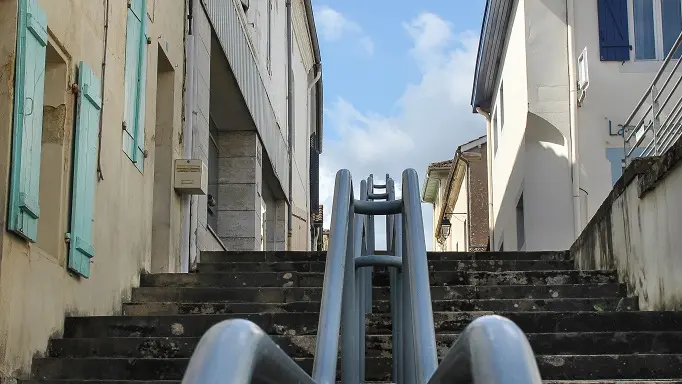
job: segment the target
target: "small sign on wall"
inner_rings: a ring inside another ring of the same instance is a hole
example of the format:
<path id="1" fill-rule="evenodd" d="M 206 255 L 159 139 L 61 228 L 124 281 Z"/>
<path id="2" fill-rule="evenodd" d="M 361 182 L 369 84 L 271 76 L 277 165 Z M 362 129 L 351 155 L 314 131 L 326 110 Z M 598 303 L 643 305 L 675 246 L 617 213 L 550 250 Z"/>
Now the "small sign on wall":
<path id="1" fill-rule="evenodd" d="M 586 96 L 586 91 L 589 86 L 589 74 L 588 67 L 587 50 L 586 46 L 578 58 L 578 106 L 581 106 Z"/>
<path id="2" fill-rule="evenodd" d="M 174 177 L 174 187 L 177 192 L 181 194 L 200 195 L 206 195 L 208 184 L 208 172 L 206 164 L 202 160 L 196 159 L 177 159 L 175 162 Z"/>

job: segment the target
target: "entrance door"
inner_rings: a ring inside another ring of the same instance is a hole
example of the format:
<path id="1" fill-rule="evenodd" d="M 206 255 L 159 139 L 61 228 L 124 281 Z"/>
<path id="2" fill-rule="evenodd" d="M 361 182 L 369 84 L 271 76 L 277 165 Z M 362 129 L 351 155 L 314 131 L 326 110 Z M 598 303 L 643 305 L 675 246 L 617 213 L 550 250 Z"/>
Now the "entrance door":
<path id="1" fill-rule="evenodd" d="M 267 221 L 266 216 L 266 205 L 265 201 L 261 196 L 261 251 L 265 251 L 266 249 L 266 245 L 267 241 L 266 238 L 267 230 L 266 225 Z"/>

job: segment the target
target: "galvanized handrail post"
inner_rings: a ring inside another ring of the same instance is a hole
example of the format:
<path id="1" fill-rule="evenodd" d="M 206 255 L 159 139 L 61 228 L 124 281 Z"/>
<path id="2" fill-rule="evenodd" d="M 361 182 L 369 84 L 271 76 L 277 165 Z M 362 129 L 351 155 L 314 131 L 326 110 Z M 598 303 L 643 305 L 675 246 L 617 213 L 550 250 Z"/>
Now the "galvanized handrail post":
<path id="1" fill-rule="evenodd" d="M 414 372 L 417 383 L 426 383 L 435 371 L 438 365 L 429 278 L 429 274 L 418 181 L 416 170 L 406 169 L 402 175 L 403 227 L 404 234 L 403 265 L 407 275 L 405 280 L 407 292 L 403 292 L 404 296 L 409 298 L 406 308 L 408 322 L 406 324 L 411 331 L 406 332 L 411 339 L 408 344 L 415 349 L 411 352 L 414 362 Z"/>
<path id="2" fill-rule="evenodd" d="M 339 339 L 341 324 L 344 278 L 350 214 L 352 206 L 352 184 L 350 172 L 346 170 L 340 170 L 336 176 L 331 223 L 331 233 L 326 261 L 319 320 L 313 369 L 313 378 L 317 384 L 334 384 L 336 380 L 336 369 Z"/>
<path id="3" fill-rule="evenodd" d="M 347 231 L 347 241 L 343 281 L 342 309 L 342 322 L 341 326 L 342 342 L 342 380 L 346 382 L 355 382 L 361 378 L 360 374 L 359 367 L 355 360 L 355 351 L 359 350 L 360 340 L 360 325 L 357 320 L 360 309 L 357 298 L 355 287 L 355 268 L 356 246 L 355 236 L 359 235 L 357 231 L 358 222 L 362 218 L 355 213 L 352 186 L 351 189 L 351 202 L 349 210 L 349 227 Z"/>
<path id="4" fill-rule="evenodd" d="M 366 300 L 367 296 L 366 292 L 366 277 L 365 268 L 357 270 L 355 284 L 357 288 L 355 300 L 358 307 L 358 313 L 356 321 L 358 325 L 358 343 L 357 347 L 358 355 L 358 383 L 364 382 L 365 376 L 365 351 L 366 341 L 365 316 Z M 364 234 L 359 241 L 357 238 L 354 245 L 354 254 L 356 258 L 362 256 L 366 251 L 367 235 L 366 228 L 367 216 L 357 214 L 357 218 L 355 223 L 357 232 Z M 366 201 L 368 192 L 367 181 L 362 180 L 360 184 L 360 201 Z"/>

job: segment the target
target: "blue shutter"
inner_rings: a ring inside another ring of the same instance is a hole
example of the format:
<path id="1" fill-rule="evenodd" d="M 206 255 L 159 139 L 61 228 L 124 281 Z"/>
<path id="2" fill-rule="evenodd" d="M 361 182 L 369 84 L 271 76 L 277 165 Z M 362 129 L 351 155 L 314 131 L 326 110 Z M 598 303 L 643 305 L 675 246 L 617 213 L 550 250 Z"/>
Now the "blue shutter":
<path id="1" fill-rule="evenodd" d="M 19 5 L 19 14 L 16 61 L 11 170 L 11 179 L 8 210 L 8 229 L 33 242 L 37 241 L 37 230 L 39 214 L 39 187 L 43 108 L 45 63 L 47 39 L 47 18 L 35 0 L 20 0 Z"/>
<path id="2" fill-rule="evenodd" d="M 598 0 L 598 17 L 599 27 L 600 57 L 601 61 L 628 61 L 630 58 L 630 48 L 628 26 L 628 17 L 627 0 Z"/>
<path id="3" fill-rule="evenodd" d="M 69 269 L 84 277 L 90 277 L 90 260 L 94 255 L 92 228 L 93 224 L 96 177 L 97 151 L 99 119 L 102 102 L 100 81 L 84 62 L 79 62 L 78 81 L 79 89 L 74 142 L 73 175 L 70 231 L 68 235 L 69 241 Z"/>
<path id="4" fill-rule="evenodd" d="M 146 0 L 130 0 L 127 17 L 126 34 L 125 83 L 125 102 L 123 146 L 125 152 L 131 160 L 141 170 L 143 169 L 144 155 L 144 126 L 146 83 L 146 54 L 147 50 L 146 21 Z"/>

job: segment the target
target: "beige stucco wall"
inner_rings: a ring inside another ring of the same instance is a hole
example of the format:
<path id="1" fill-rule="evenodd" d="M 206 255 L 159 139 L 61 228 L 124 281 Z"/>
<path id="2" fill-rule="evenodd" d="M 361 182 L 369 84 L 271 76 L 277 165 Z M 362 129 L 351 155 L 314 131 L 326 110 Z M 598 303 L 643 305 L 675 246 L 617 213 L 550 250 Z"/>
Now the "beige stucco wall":
<path id="1" fill-rule="evenodd" d="M 95 253 L 89 279 L 80 279 L 68 273 L 66 267 L 66 243 L 53 243 L 54 252 L 47 252 L 37 244 L 30 244 L 3 230 L 0 258 L 0 382 L 3 377 L 25 377 L 29 371 L 31 359 L 35 354 L 44 352 L 49 338 L 61 334 L 65 314 L 85 314 L 100 315 L 118 313 L 132 286 L 137 285 L 140 271 L 150 267 L 155 168 L 164 169 L 172 164 L 154 164 L 156 113 L 157 58 L 159 50 L 163 51 L 172 68 L 173 90 L 171 117 L 164 120 L 171 125 L 170 153 L 180 154 L 179 134 L 182 121 L 182 93 L 184 69 L 183 27 L 184 4 L 182 0 L 164 0 L 163 7 L 158 0 L 148 0 L 148 29 L 151 42 L 147 49 L 147 68 L 145 142 L 149 154 L 142 174 L 122 151 L 123 89 L 125 40 L 126 2 L 109 1 L 109 24 L 103 114 L 101 157 L 102 178 L 96 186 L 93 232 Z M 61 198 L 53 226 L 38 235 L 62 237 L 67 230 L 70 180 L 69 176 L 73 122 L 74 97 L 66 87 L 75 81 L 75 67 L 83 59 L 101 79 L 104 36 L 104 3 L 95 1 L 38 0 L 47 17 L 50 40 L 65 55 L 68 81 L 64 81 L 65 116 L 61 165 L 66 171 L 61 178 L 42 178 Z M 15 39 L 16 35 L 16 1 L 0 1 L 0 104 L 0 152 L 5 154 L 0 161 L 0 182 L 3 229 L 5 225 L 9 163 Z M 172 213 L 168 223 L 169 243 L 179 243 L 178 200 L 169 197 L 167 207 Z M 177 254 L 171 254 L 168 261 L 170 270 L 178 265 Z"/>

